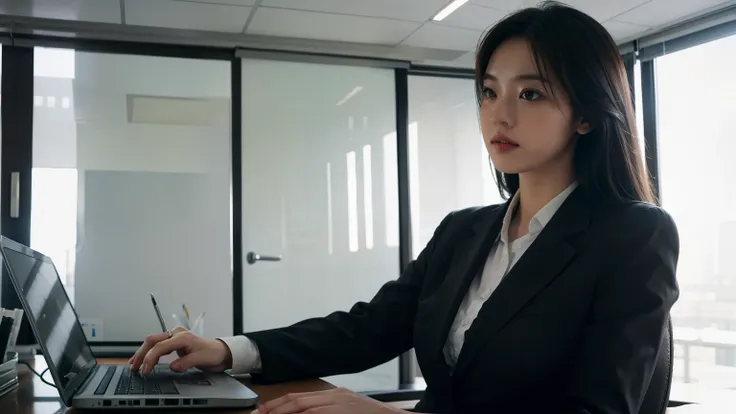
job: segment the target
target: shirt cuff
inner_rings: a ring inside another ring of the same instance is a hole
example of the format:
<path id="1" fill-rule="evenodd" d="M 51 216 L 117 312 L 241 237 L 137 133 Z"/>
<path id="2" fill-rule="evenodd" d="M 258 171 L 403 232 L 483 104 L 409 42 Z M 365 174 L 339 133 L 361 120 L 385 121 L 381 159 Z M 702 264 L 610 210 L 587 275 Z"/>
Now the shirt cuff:
<path id="1" fill-rule="evenodd" d="M 230 337 L 224 337 L 216 338 L 226 344 L 230 350 L 232 357 L 232 366 L 230 370 L 231 374 L 235 374 L 258 373 L 261 369 L 261 360 L 259 351 L 256 344 L 251 340 L 244 336 L 232 336 Z"/>

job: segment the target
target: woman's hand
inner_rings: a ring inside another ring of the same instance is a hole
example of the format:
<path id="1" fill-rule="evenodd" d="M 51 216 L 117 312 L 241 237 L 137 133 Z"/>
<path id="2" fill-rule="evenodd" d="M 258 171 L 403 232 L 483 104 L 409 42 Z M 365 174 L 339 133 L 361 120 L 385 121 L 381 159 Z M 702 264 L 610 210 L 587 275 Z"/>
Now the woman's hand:
<path id="1" fill-rule="evenodd" d="M 142 345 L 128 362 L 131 366 L 131 371 L 135 372 L 140 369 L 140 374 L 144 375 L 150 372 L 157 363 L 160 357 L 176 351 L 179 357 L 177 360 L 171 362 L 170 367 L 173 371 L 182 372 L 194 367 L 203 370 L 218 372 L 231 368 L 232 362 L 232 357 L 229 347 L 223 342 L 216 339 L 207 339 L 200 337 L 181 327 L 177 327 L 172 330 L 172 337 L 168 338 L 167 332 L 148 335 Z"/>
<path id="2" fill-rule="evenodd" d="M 299 413 L 320 414 L 390 414 L 403 413 L 403 411 L 389 406 L 365 396 L 357 394 L 343 388 L 337 388 L 331 390 L 305 393 L 289 394 L 259 406 L 252 414 L 295 414 Z"/>

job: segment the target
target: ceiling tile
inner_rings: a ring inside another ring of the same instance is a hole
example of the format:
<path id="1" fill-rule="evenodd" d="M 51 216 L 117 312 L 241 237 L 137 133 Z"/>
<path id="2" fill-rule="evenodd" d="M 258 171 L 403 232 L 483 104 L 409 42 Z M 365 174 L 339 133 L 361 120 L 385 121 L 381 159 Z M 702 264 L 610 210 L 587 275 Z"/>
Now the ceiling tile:
<path id="1" fill-rule="evenodd" d="M 509 13 L 505 11 L 484 7 L 472 4 L 466 4 L 458 9 L 440 22 L 434 22 L 438 24 L 476 30 L 485 31 Z"/>
<path id="2" fill-rule="evenodd" d="M 230 32 L 241 32 L 252 9 L 251 7 L 199 3 L 170 0 L 125 0 L 126 8 L 126 24 L 135 25 L 209 31 Z"/>
<path id="3" fill-rule="evenodd" d="M 419 65 L 432 66 L 436 66 L 454 68 L 463 68 L 465 69 L 472 68 L 463 63 L 453 60 L 449 61 L 443 60 L 417 60 L 412 62 L 413 63 Z"/>
<path id="4" fill-rule="evenodd" d="M 476 48 L 483 31 L 463 29 L 445 26 L 432 22 L 424 25 L 405 40 L 401 45 L 441 49 L 464 50 L 470 51 Z"/>
<path id="5" fill-rule="evenodd" d="M 453 62 L 463 67 L 474 68 L 475 66 L 476 53 L 475 51 L 471 51 L 462 56 Z"/>
<path id="6" fill-rule="evenodd" d="M 190 2 L 206 3 L 215 4 L 229 5 L 244 6 L 254 6 L 257 0 L 177 0 L 175 1 Z"/>
<path id="7" fill-rule="evenodd" d="M 569 0 L 563 2 L 591 16 L 599 21 L 605 21 L 615 16 L 628 11 L 651 0 L 648 0 Z M 533 7 L 540 3 L 539 0 L 471 0 L 476 4 L 508 11 L 512 11 L 527 7 Z"/>
<path id="8" fill-rule="evenodd" d="M 619 42 L 623 40 L 638 36 L 651 29 L 646 26 L 627 23 L 614 20 L 610 20 L 602 24 L 609 32 L 616 42 Z"/>
<path id="9" fill-rule="evenodd" d="M 246 32 L 252 34 L 326 40 L 395 45 L 419 27 L 419 23 L 359 16 L 352 16 L 259 7 L 256 12 Z"/>
<path id="10" fill-rule="evenodd" d="M 653 0 L 623 14 L 616 16 L 615 20 L 630 23 L 655 27 L 673 23 L 678 20 L 692 16 L 694 14 L 699 14 L 732 2 L 720 0 Z"/>
<path id="11" fill-rule="evenodd" d="M 446 5 L 448 0 L 422 0 L 418 1 L 400 0 L 263 0 L 261 6 L 273 7 L 344 14 L 400 19 L 409 21 L 424 22 L 430 19 Z"/>
<path id="12" fill-rule="evenodd" d="M 0 14 L 16 15 L 23 16 L 54 19 L 88 21 L 92 22 L 111 23 L 121 23 L 120 4 L 118 0 L 39 0 L 29 1 L 30 0 L 19 1 L 1 0 L 0 3 Z"/>
<path id="13" fill-rule="evenodd" d="M 474 69 L 475 65 L 475 51 L 471 51 L 473 52 L 468 52 L 455 59 L 451 60 L 424 60 L 414 61 L 413 63 L 417 64 L 435 66 L 450 67 L 457 68 L 470 69 Z M 468 81 L 472 83 L 472 79 Z"/>
<path id="14" fill-rule="evenodd" d="M 632 9 L 645 3 L 650 0 L 621 0 L 609 1 L 587 0 L 567 0 L 565 3 L 587 14 L 601 22 L 605 21 L 615 16 Z"/>
<path id="15" fill-rule="evenodd" d="M 531 7 L 535 6 L 540 2 L 537 0 L 471 0 L 470 3 L 486 7 L 495 8 L 495 9 L 507 11 L 516 10 L 527 7 Z"/>

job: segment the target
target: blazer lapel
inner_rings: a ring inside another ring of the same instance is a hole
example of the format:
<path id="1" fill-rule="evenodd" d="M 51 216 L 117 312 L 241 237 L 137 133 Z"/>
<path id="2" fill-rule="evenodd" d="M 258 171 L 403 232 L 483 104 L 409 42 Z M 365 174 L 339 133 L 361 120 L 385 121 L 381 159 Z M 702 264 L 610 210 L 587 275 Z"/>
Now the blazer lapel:
<path id="1" fill-rule="evenodd" d="M 477 275 L 486 259 L 499 233 L 509 201 L 501 208 L 491 210 L 486 208 L 478 210 L 466 235 L 459 237 L 454 248 L 448 274 L 435 295 L 428 300 L 426 307 L 430 313 L 426 319 L 437 321 L 426 330 L 427 342 L 427 350 L 433 353 L 442 374 L 448 379 L 449 369 L 445 361 L 443 352 L 450 328 L 473 279 Z"/>
<path id="2" fill-rule="evenodd" d="M 487 341 L 491 339 L 522 307 L 550 283 L 565 267 L 575 255 L 576 249 L 566 241 L 570 236 L 587 228 L 589 223 L 590 211 L 585 202 L 582 191 L 578 190 L 572 193 L 531 245 L 483 305 L 473 323 L 466 333 L 466 337 L 455 368 L 454 376 L 461 375 L 469 366 L 474 357 Z"/>

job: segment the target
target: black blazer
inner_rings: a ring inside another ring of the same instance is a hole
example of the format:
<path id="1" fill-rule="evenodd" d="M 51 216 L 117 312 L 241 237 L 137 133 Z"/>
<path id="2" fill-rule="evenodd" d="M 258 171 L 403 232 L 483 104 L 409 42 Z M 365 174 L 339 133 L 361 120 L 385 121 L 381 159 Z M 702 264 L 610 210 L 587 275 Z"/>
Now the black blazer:
<path id="1" fill-rule="evenodd" d="M 388 361 L 413 348 L 428 388 L 415 411 L 438 413 L 637 413 L 650 381 L 671 308 L 679 294 L 675 275 L 680 243 L 674 222 L 664 210 L 648 204 L 633 202 L 604 207 L 591 202 L 580 187 L 572 193 L 483 306 L 468 332 L 454 371 L 449 370 L 442 353 L 451 324 L 473 278 L 478 275 L 501 228 L 502 221 L 509 203 L 454 212 L 445 218 L 420 256 L 407 267 L 399 279 L 385 284 L 370 303 L 358 303 L 348 312 L 335 312 L 323 318 L 309 319 L 288 327 L 246 334 L 260 349 L 263 373 L 254 376 L 255 381 L 270 382 L 359 372 Z"/>

